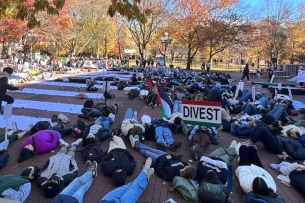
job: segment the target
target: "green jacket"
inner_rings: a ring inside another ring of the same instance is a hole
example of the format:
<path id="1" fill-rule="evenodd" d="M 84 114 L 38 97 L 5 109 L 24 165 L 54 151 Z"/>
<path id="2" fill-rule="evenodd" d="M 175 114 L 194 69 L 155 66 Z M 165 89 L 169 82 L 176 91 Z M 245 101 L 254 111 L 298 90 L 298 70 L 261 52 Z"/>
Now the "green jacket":
<path id="1" fill-rule="evenodd" d="M 20 186 L 26 183 L 30 183 L 30 181 L 25 178 L 21 176 L 13 175 L 3 175 L 5 176 L 0 176 L 0 194 L 2 194 L 2 192 L 8 189 L 13 189 L 17 191 L 18 191 Z"/>

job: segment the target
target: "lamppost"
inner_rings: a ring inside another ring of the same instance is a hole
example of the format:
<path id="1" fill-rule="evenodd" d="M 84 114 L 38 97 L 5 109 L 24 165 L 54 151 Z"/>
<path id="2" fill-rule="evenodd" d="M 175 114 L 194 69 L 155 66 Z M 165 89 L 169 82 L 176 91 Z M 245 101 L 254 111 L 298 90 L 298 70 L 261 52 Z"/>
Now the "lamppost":
<path id="1" fill-rule="evenodd" d="M 172 39 L 173 38 L 168 36 L 170 35 L 166 32 L 165 32 L 163 37 L 161 39 L 161 43 L 164 43 L 164 64 L 166 67 L 166 53 L 168 45 L 171 43 Z"/>

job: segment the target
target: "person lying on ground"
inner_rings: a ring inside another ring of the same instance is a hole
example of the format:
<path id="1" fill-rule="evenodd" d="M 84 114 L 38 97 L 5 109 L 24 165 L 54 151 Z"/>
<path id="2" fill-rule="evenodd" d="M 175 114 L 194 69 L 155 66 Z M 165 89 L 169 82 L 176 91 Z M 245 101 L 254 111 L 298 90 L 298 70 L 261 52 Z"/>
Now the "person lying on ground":
<path id="1" fill-rule="evenodd" d="M 251 120 L 248 125 L 239 124 L 239 123 L 236 119 L 233 123 L 232 121 L 231 127 L 230 134 L 237 137 L 250 137 L 256 125 L 256 121 L 255 123 L 254 120 Z"/>
<path id="2" fill-rule="evenodd" d="M 173 138 L 172 132 L 169 127 L 169 123 L 166 121 L 162 119 L 155 119 L 153 120 L 152 120 L 151 124 L 155 126 L 155 130 L 156 144 L 157 148 L 164 151 L 168 151 L 166 150 L 169 149 L 172 151 L 177 151 L 182 145 L 182 143 L 180 142 L 175 142 Z"/>
<path id="3" fill-rule="evenodd" d="M 89 190 L 93 182 L 93 181 L 97 176 L 97 169 L 98 167 L 96 162 L 94 161 L 92 162 L 88 160 L 86 163 L 86 170 L 88 171 L 81 176 L 76 178 L 65 188 L 59 193 L 61 194 L 56 195 L 51 202 L 52 203 L 82 203 L 84 198 L 85 193 Z"/>
<path id="4" fill-rule="evenodd" d="M 106 117 L 111 113 L 115 115 L 117 113 L 118 109 L 118 105 L 116 104 L 112 106 L 106 106 L 102 103 L 97 103 L 99 104 L 94 105 L 94 103 L 92 107 L 85 107 L 81 109 L 82 114 L 78 115 L 79 118 L 84 118 L 89 120 L 92 121 L 100 116 Z"/>
<path id="5" fill-rule="evenodd" d="M 41 130 L 26 139 L 22 144 L 22 149 L 20 153 L 20 155 L 18 159 L 18 162 L 22 162 L 28 159 L 36 154 L 43 154 L 51 151 L 55 149 L 58 143 L 59 139 L 61 139 L 67 135 L 73 134 L 74 130 L 73 128 L 61 129 L 57 129 L 59 128 L 55 129 Z"/>
<path id="6" fill-rule="evenodd" d="M 239 161 L 239 165 L 235 172 L 238 179 L 241 187 L 245 193 L 253 192 L 254 193 L 267 196 L 274 197 L 277 189 L 274 180 L 270 174 L 265 170 L 264 170 L 258 155 L 256 148 L 250 145 L 247 146 L 243 144 L 239 150 L 239 154 L 240 158 Z"/>
<path id="7" fill-rule="evenodd" d="M 147 158 L 143 167 L 143 169 L 134 181 L 115 189 L 106 194 L 98 203 L 122 203 L 120 202 L 128 203 L 132 203 L 137 202 L 145 190 L 149 182 L 150 177 L 154 174 L 154 169 L 150 167 L 152 162 L 150 158 Z"/>
<path id="8" fill-rule="evenodd" d="M 115 135 L 117 134 L 114 130 L 112 133 L 112 139 L 109 144 L 109 147 L 107 153 L 103 154 L 103 156 L 101 160 L 101 165 L 102 171 L 105 176 L 109 176 L 113 178 L 114 183 L 116 186 L 120 186 L 125 184 L 126 178 L 128 175 L 132 175 L 135 169 L 135 167 L 137 163 L 135 159 L 132 155 L 127 149 L 121 137 Z"/>
<path id="9" fill-rule="evenodd" d="M 281 154 L 282 150 L 286 151 L 286 153 L 296 160 L 304 160 L 305 158 L 305 149 L 302 144 L 301 144 L 293 139 L 283 136 L 274 136 L 267 128 L 267 127 L 261 124 L 257 124 L 257 125 L 252 133 L 250 137 L 250 140 L 247 141 L 248 144 L 256 146 L 255 145 L 256 142 L 261 141 L 263 144 L 266 150 L 272 153 L 279 154 Z"/>
<path id="10" fill-rule="evenodd" d="M 78 167 L 77 163 L 75 159 L 75 153 L 77 146 L 83 142 L 81 138 L 70 144 L 72 145 L 68 151 L 69 144 L 61 139 L 59 140 L 61 147 L 57 154 L 50 157 L 48 161 L 45 164 L 42 169 L 43 171 L 38 178 L 37 184 L 45 191 L 44 197 L 49 198 L 53 198 L 63 189 L 75 179 L 78 175 Z"/>
<path id="11" fill-rule="evenodd" d="M 139 136 L 141 141 L 143 141 L 145 138 L 143 134 L 145 133 L 145 128 L 143 124 L 138 121 L 138 116 L 137 111 L 134 111 L 130 108 L 129 107 L 126 111 L 122 124 L 120 129 L 123 136 L 126 137 L 130 135 L 137 135 Z"/>
<path id="12" fill-rule="evenodd" d="M 29 124 L 28 128 L 25 130 L 19 133 L 16 132 L 18 132 L 18 128 L 17 123 L 13 122 L 12 124 L 12 128 L 7 134 L 7 141 L 5 141 L 5 134 L 1 134 L 0 137 L 0 151 L 5 149 L 6 150 L 8 146 L 9 145 L 13 143 L 15 141 L 21 139 L 25 135 L 29 133 L 30 133 L 31 129 L 33 126 L 33 124 Z"/>
<path id="13" fill-rule="evenodd" d="M 157 175 L 164 179 L 164 180 L 171 181 L 173 180 L 175 176 L 180 176 L 188 179 L 192 179 L 195 177 L 195 173 L 196 169 L 185 162 L 181 160 L 182 156 L 183 155 L 179 155 L 167 154 L 166 152 L 156 149 L 147 146 L 140 142 L 139 143 L 139 138 L 136 134 L 135 136 L 130 136 L 131 146 L 134 148 L 139 151 L 139 153 L 143 155 L 152 159 L 153 164 L 156 171 Z"/>

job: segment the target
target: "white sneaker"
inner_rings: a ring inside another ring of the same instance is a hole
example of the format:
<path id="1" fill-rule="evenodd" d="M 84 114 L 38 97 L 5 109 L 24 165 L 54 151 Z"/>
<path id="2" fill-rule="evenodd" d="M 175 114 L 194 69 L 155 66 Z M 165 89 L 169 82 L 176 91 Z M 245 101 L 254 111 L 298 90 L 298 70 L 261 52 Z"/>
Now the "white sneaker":
<path id="1" fill-rule="evenodd" d="M 235 140 L 233 140 L 230 145 L 229 147 L 235 147 L 237 145 L 237 141 Z"/>
<path id="2" fill-rule="evenodd" d="M 139 143 L 139 136 L 138 135 L 134 135 L 133 137 L 135 142 L 137 142 L 138 141 Z"/>
<path id="3" fill-rule="evenodd" d="M 59 139 L 60 146 L 63 146 L 68 147 L 70 145 L 62 139 Z"/>
<path id="4" fill-rule="evenodd" d="M 71 146 L 77 146 L 82 143 L 83 140 L 84 139 L 80 138 L 75 141 L 76 142 L 71 143 Z"/>
<path id="5" fill-rule="evenodd" d="M 152 164 L 152 158 L 148 157 L 145 162 L 144 166 L 142 167 L 149 170 Z"/>
<path id="6" fill-rule="evenodd" d="M 32 127 L 33 129 L 33 124 L 29 124 L 26 130 L 25 131 L 29 132 L 27 133 L 31 132 Z"/>
<path id="7" fill-rule="evenodd" d="M 154 174 L 154 168 L 149 168 L 148 175 L 150 176 Z"/>
<path id="8" fill-rule="evenodd" d="M 137 117 L 138 114 L 137 111 L 134 111 L 133 117 Z"/>
<path id="9" fill-rule="evenodd" d="M 239 155 L 239 150 L 241 146 L 241 143 L 239 141 L 234 147 L 236 151 L 237 155 Z"/>
<path id="10" fill-rule="evenodd" d="M 110 119 L 111 117 L 114 123 L 115 117 L 116 116 L 112 113 L 111 112 L 108 116 Z"/>
<path id="11" fill-rule="evenodd" d="M 131 136 L 130 134 L 129 139 L 131 143 L 132 148 L 135 148 L 135 142 L 136 142 L 132 134 Z"/>
<path id="12" fill-rule="evenodd" d="M 16 122 L 12 122 L 12 130 L 15 132 L 19 131 L 18 130 L 17 123 Z"/>

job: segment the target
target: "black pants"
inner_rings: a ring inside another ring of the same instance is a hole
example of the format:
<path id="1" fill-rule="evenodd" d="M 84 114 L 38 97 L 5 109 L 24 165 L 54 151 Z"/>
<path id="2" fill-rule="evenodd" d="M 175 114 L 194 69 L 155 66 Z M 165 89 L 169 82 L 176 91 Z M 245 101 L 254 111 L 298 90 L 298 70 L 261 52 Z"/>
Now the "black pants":
<path id="1" fill-rule="evenodd" d="M 242 145 L 239 150 L 239 154 L 240 158 L 239 162 L 239 166 L 251 166 L 249 165 L 253 164 L 259 167 L 263 168 L 262 164 L 257 153 L 257 151 L 254 147 L 250 146 L 248 147 L 244 145 Z"/>
<path id="2" fill-rule="evenodd" d="M 247 81 L 249 81 L 249 73 L 243 73 L 243 75 L 241 79 L 242 80 L 246 77 L 247 77 Z"/>
<path id="3" fill-rule="evenodd" d="M 273 71 L 269 71 L 268 73 L 269 77 L 269 80 L 270 82 L 273 74 Z"/>
<path id="4" fill-rule="evenodd" d="M 0 112 L 2 109 L 2 101 L 4 101 L 8 103 L 6 104 L 10 104 L 14 103 L 14 98 L 8 95 L 4 94 L 3 96 L 0 96 Z"/>
<path id="5" fill-rule="evenodd" d="M 59 134 L 60 132 L 61 138 L 62 138 L 66 136 L 66 135 L 70 135 L 73 131 L 72 128 L 63 129 L 55 128 L 56 129 L 52 129 L 58 132 Z"/>
<path id="6" fill-rule="evenodd" d="M 276 153 L 275 154 L 279 153 L 278 150 L 278 148 L 276 136 L 271 133 L 265 126 L 260 125 L 255 127 L 251 135 L 251 141 L 254 143 L 261 141 L 263 144 L 266 150 L 272 153 Z"/>

